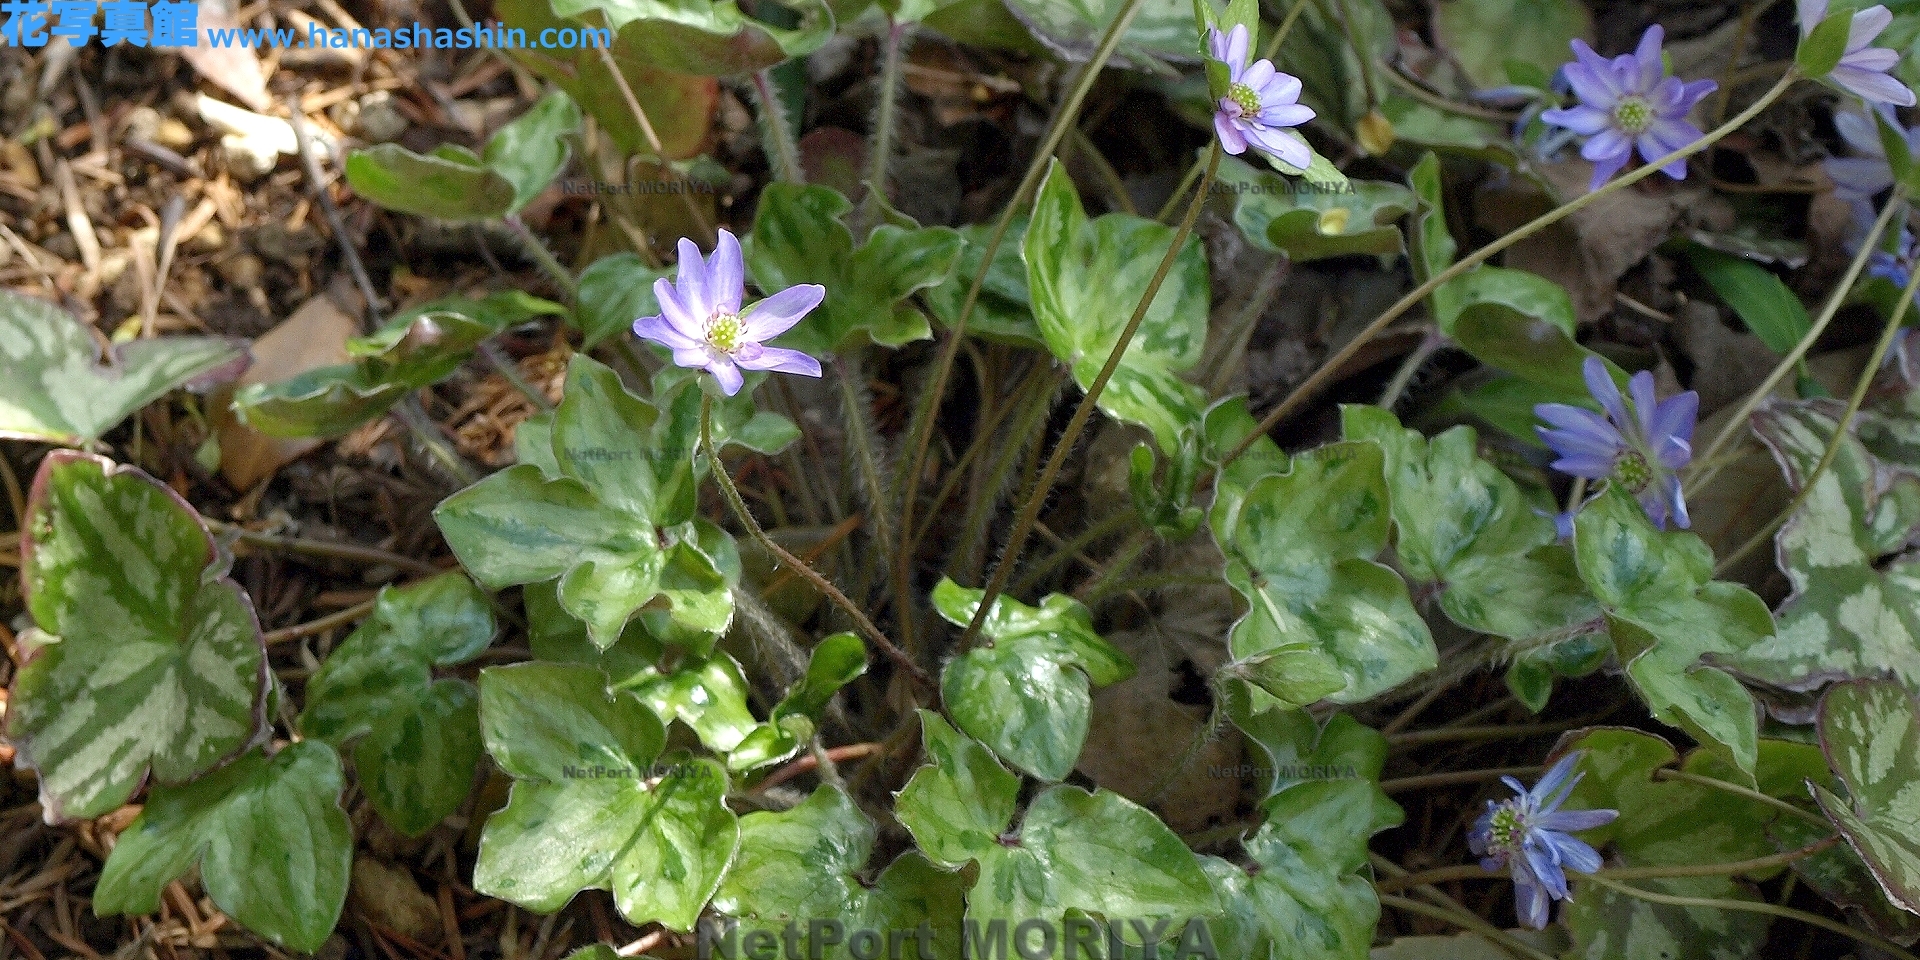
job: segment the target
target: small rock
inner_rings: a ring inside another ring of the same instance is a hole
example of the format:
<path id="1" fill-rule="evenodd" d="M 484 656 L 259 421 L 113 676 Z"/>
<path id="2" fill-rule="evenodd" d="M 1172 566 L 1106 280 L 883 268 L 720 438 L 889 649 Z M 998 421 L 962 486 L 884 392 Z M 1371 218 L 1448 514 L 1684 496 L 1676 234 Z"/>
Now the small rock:
<path id="1" fill-rule="evenodd" d="M 182 153 L 191 147 L 194 141 L 194 134 L 187 124 L 177 118 L 168 116 L 162 118 L 151 140 L 157 144 Z"/>
<path id="2" fill-rule="evenodd" d="M 124 121 L 123 132 L 127 139 L 154 141 L 163 118 L 160 112 L 148 106 L 138 106 L 129 111 Z"/>
<path id="3" fill-rule="evenodd" d="M 378 143 L 396 140 L 408 129 L 409 123 L 405 115 L 399 110 L 390 94 L 385 91 L 377 91 L 360 98 L 357 104 L 357 116 L 351 128 L 356 135 L 369 142 Z"/>
<path id="4" fill-rule="evenodd" d="M 400 933 L 417 942 L 429 943 L 441 940 L 442 926 L 436 902 L 422 891 L 409 872 L 362 854 L 355 858 L 350 887 L 350 894 L 361 912 L 374 924 L 384 929 Z"/>

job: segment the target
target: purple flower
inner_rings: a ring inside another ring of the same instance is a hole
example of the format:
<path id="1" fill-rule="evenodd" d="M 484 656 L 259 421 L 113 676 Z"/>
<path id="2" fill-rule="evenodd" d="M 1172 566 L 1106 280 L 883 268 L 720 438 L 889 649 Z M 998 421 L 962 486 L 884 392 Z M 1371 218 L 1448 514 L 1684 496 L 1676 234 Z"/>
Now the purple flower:
<path id="1" fill-rule="evenodd" d="M 1615 810 L 1562 811 L 1558 809 L 1584 774 L 1570 775 L 1581 754 L 1577 751 L 1563 758 L 1529 791 L 1511 776 L 1501 778 L 1518 796 L 1499 802 L 1490 801 L 1469 835 L 1469 845 L 1486 870 L 1508 869 L 1514 882 L 1519 919 L 1536 930 L 1545 928 L 1550 900 L 1570 899 L 1565 870 L 1591 874 L 1603 865 L 1600 856 L 1589 844 L 1569 834 L 1609 824 L 1619 815 Z"/>
<path id="2" fill-rule="evenodd" d="M 1542 120 L 1588 138 L 1580 154 L 1596 165 L 1589 190 L 1597 189 L 1627 164 L 1635 148 L 1647 163 L 1699 140 L 1704 134 L 1685 118 L 1695 104 L 1718 85 L 1709 79 L 1688 83 L 1667 75 L 1660 51 L 1664 30 L 1657 24 L 1647 29 L 1635 53 L 1605 60 L 1578 38 L 1571 45 L 1577 59 L 1562 68 L 1579 102 L 1571 108 L 1549 110 L 1542 114 Z M 1667 164 L 1662 170 L 1673 179 L 1684 179 L 1687 170 L 1684 158 Z"/>
<path id="3" fill-rule="evenodd" d="M 1580 407 L 1553 403 L 1536 405 L 1535 413 L 1553 428 L 1535 427 L 1543 441 L 1560 456 L 1552 468 L 1571 475 L 1617 483 L 1636 497 L 1655 525 L 1664 530 L 1670 518 L 1682 529 L 1690 526 L 1677 471 L 1691 460 L 1691 440 L 1698 408 L 1698 394 L 1690 390 L 1656 404 L 1652 373 L 1638 371 L 1628 383 L 1634 404 L 1630 415 L 1624 399 L 1599 358 L 1589 357 L 1582 368 L 1589 391 L 1605 412 L 1605 417 Z"/>
<path id="4" fill-rule="evenodd" d="M 1916 260 L 1920 260 L 1920 242 L 1916 241 L 1915 235 L 1906 227 L 1902 226 L 1896 239 L 1894 251 L 1877 250 L 1870 255 L 1868 262 L 1868 274 L 1884 278 L 1903 289 L 1909 284 Z"/>
<path id="5" fill-rule="evenodd" d="M 1305 123 L 1316 115 L 1313 110 L 1297 102 L 1303 88 L 1300 79 L 1278 71 L 1272 62 L 1263 58 L 1247 65 L 1250 33 L 1245 25 L 1235 25 L 1229 34 L 1208 27 L 1208 46 L 1211 57 L 1228 67 L 1230 87 L 1219 101 L 1213 124 L 1225 151 L 1236 156 L 1245 152 L 1249 144 L 1296 168 L 1304 169 L 1312 163 L 1312 151 L 1298 134 L 1284 129 Z"/>
<path id="6" fill-rule="evenodd" d="M 823 375 L 818 360 L 797 350 L 763 346 L 764 342 L 789 329 L 823 301 L 825 288 L 814 283 L 793 286 L 742 310 L 745 274 L 741 249 L 735 235 L 722 228 L 712 257 L 703 260 L 696 245 L 685 237 L 679 241 L 679 270 L 674 284 L 661 277 L 653 286 L 662 313 L 634 321 L 634 334 L 670 348 L 677 366 L 707 369 L 729 397 L 737 393 L 743 384 L 742 370 L 772 370 L 816 377 Z"/>
<path id="7" fill-rule="evenodd" d="M 1857 95 L 1870 104 L 1885 103 L 1901 106 L 1916 105 L 1916 97 L 1913 91 L 1887 73 L 1900 62 L 1900 54 L 1893 49 L 1869 47 L 1869 43 L 1892 23 L 1893 16 L 1884 5 L 1876 5 L 1853 14 L 1843 55 L 1828 77 L 1837 85 Z M 1798 0 L 1798 15 L 1803 41 L 1827 17 L 1828 0 Z"/>

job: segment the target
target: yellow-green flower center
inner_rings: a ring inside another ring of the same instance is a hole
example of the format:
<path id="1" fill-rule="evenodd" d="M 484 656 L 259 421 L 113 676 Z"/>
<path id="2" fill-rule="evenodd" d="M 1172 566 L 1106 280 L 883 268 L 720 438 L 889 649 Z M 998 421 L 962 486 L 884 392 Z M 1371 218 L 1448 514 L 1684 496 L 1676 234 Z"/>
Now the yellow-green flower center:
<path id="1" fill-rule="evenodd" d="M 706 338 L 710 346 L 721 352 L 731 354 L 740 347 L 744 331 L 744 325 L 738 314 L 728 313 L 716 313 L 707 323 Z"/>
<path id="2" fill-rule="evenodd" d="M 1514 849 L 1523 828 L 1518 810 L 1510 805 L 1502 804 L 1493 814 L 1490 820 L 1488 846 L 1489 851 L 1506 851 Z"/>
<path id="3" fill-rule="evenodd" d="M 1637 96 L 1627 96 L 1617 102 L 1613 112 L 1616 124 L 1625 132 L 1636 135 L 1645 131 L 1654 119 L 1653 107 L 1644 98 Z"/>
<path id="4" fill-rule="evenodd" d="M 1629 451 L 1620 455 L 1615 461 L 1613 479 L 1629 492 L 1637 495 L 1644 490 L 1653 479 L 1653 471 L 1644 457 L 1637 452 Z"/>
<path id="5" fill-rule="evenodd" d="M 1250 115 L 1258 114 L 1262 108 L 1259 93 L 1249 86 L 1244 84 L 1237 83 L 1230 86 L 1227 97 L 1240 107 L 1243 114 Z"/>

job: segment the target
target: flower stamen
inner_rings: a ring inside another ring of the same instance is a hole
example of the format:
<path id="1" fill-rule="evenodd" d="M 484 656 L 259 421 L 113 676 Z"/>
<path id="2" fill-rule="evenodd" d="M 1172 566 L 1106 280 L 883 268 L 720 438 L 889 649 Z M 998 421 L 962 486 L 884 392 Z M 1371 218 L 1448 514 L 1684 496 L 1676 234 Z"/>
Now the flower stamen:
<path id="1" fill-rule="evenodd" d="M 717 313 L 709 319 L 706 329 L 706 339 L 709 345 L 722 353 L 733 354 L 740 348 L 744 331 L 744 325 L 738 315 L 733 313 Z"/>
<path id="2" fill-rule="evenodd" d="M 1630 95 L 1620 99 L 1614 107 L 1614 120 L 1621 130 L 1630 134 L 1637 135 L 1645 131 L 1650 125 L 1655 115 L 1653 108 L 1644 97 Z"/>

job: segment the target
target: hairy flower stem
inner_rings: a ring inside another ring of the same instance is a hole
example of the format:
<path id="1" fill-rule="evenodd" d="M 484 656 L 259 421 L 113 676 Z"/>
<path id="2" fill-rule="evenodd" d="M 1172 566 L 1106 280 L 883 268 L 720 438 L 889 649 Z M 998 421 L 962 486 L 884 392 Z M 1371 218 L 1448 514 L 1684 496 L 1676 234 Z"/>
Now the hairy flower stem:
<path id="1" fill-rule="evenodd" d="M 1434 886 L 1428 884 L 1413 888 L 1423 897 L 1431 901 L 1431 905 L 1391 895 L 1380 896 L 1382 905 L 1454 923 L 1504 947 L 1511 954 L 1531 960 L 1548 960 L 1548 956 L 1489 923 L 1459 902 Z M 1369 852 L 1368 857 L 1376 872 L 1394 876 L 1404 875 L 1408 872 L 1396 863 L 1376 853 Z"/>
<path id="2" fill-rule="evenodd" d="M 1398 318 L 1423 301 L 1445 283 L 1468 272 L 1504 250 L 1615 192 L 1653 175 L 1668 164 L 1697 154 L 1747 123 L 1784 94 L 1799 74 L 1790 68 L 1775 85 L 1742 112 L 1693 143 L 1627 173 L 1543 215 L 1467 255 L 1407 293 L 1362 330 L 1262 419 L 1258 425 L 1222 459 L 1222 467 L 1235 461 L 1277 425 L 1326 388 L 1354 355 Z"/>
<path id="3" fill-rule="evenodd" d="M 1654 903 L 1684 907 L 1758 913 L 1794 920 L 1813 925 L 1872 947 L 1890 956 L 1916 960 L 1914 955 L 1888 940 L 1819 915 L 1765 902 L 1716 899 L 1668 895 L 1633 887 L 1598 875 L 1589 877 L 1592 882 L 1621 894 Z"/>
<path id="4" fill-rule="evenodd" d="M 879 199 L 887 197 L 888 172 L 892 155 L 893 137 L 896 120 L 898 93 L 901 83 L 903 46 L 910 23 L 896 21 L 889 17 L 883 48 L 880 97 L 874 120 L 868 174 L 870 189 Z"/>
<path id="5" fill-rule="evenodd" d="M 1008 202 L 982 252 L 980 266 L 973 279 L 938 360 L 933 376 L 915 410 L 907 471 L 901 475 L 901 531 L 911 531 L 914 506 L 921 475 L 924 469 L 939 406 L 947 386 L 970 318 L 977 305 L 990 268 L 1017 212 L 1029 203 L 1049 163 L 1075 122 L 1083 103 L 1132 22 L 1144 5 L 1144 0 L 1126 0 L 1089 61 L 1082 68 L 1075 83 L 1052 122 L 1012 198 Z M 893 576 L 896 595 L 906 594 L 909 575 L 906 549 L 894 551 Z M 910 617 L 901 616 L 902 631 L 911 631 Z"/>
<path id="6" fill-rule="evenodd" d="M 1897 211 L 1904 208 L 1904 188 L 1896 185 L 1893 193 L 1863 240 L 1859 250 L 1808 331 L 1788 354 L 1779 361 L 1766 379 L 1748 395 L 1743 403 L 1704 450 L 1695 457 L 1692 467 L 1703 475 L 1687 478 L 1693 481 L 1687 491 L 1690 495 L 1708 484 L 1724 466 L 1714 460 L 1734 437 L 1744 432 L 1751 415 L 1792 369 L 1800 363 L 1836 315 L 1856 283 Z"/>
<path id="7" fill-rule="evenodd" d="M 726 470 L 711 437 L 711 396 L 703 391 L 702 397 L 700 443 L 709 459 L 712 474 L 731 510 L 756 540 L 773 556 L 812 585 L 826 598 L 847 613 L 862 634 L 925 690 L 933 691 L 937 689 L 930 676 L 881 633 L 861 609 L 815 570 L 774 541 L 755 520 Z"/>
<path id="8" fill-rule="evenodd" d="M 1120 531 L 1136 521 L 1138 515 L 1129 510 L 1117 510 L 1108 516 L 1091 524 L 1073 538 L 1062 543 L 1050 554 L 1040 561 L 1030 565 L 1010 589 L 1016 595 L 1023 594 L 1032 589 L 1045 577 L 1070 560 L 1083 553 L 1088 546 Z"/>
<path id="9" fill-rule="evenodd" d="M 568 300 L 575 299 L 578 291 L 577 283 L 571 272 L 554 256 L 541 239 L 529 229 L 517 214 L 509 214 L 504 217 L 504 221 L 519 239 L 523 249 L 535 262 L 562 290 Z"/>
<path id="10" fill-rule="evenodd" d="M 881 552 L 894 544 L 894 525 L 888 514 L 889 504 L 881 474 L 880 461 L 876 451 L 877 438 L 856 352 L 853 362 L 842 356 L 834 358 L 835 378 L 838 382 L 846 420 L 849 445 L 868 506 L 867 515 L 871 520 L 873 541 Z M 884 554 L 875 561 L 885 564 Z"/>
<path id="11" fill-rule="evenodd" d="M 970 648 L 1005 585 L 1067 456 L 1072 452 L 1097 403 L 1191 233 L 1224 152 L 1216 139 L 1210 148 L 1208 163 L 1187 213 L 1170 242 L 1169 247 L 1098 374 L 1090 384 L 1022 506 L 1006 546 L 959 646 L 963 652 Z"/>
<path id="12" fill-rule="evenodd" d="M 1848 435 L 1852 419 L 1858 413 L 1887 353 L 1902 328 L 1902 322 L 1920 287 L 1920 270 L 1915 270 L 1906 286 L 1857 382 L 1847 405 L 1837 422 L 1834 434 L 1825 447 L 1819 461 L 1800 483 L 1800 489 L 1788 506 L 1756 531 L 1746 542 L 1716 563 L 1714 573 L 1718 575 L 1772 538 L 1774 531 L 1787 521 L 1805 504 L 1819 480 L 1833 462 Z"/>
<path id="13" fill-rule="evenodd" d="M 787 118 L 785 106 L 780 99 L 771 75 L 771 68 L 763 68 L 753 74 L 753 83 L 760 106 L 760 116 L 767 153 L 779 182 L 804 183 L 805 177 L 792 127 Z"/>
<path id="14" fill-rule="evenodd" d="M 1420 344 L 1408 355 L 1383 393 L 1377 405 L 1391 412 L 1428 359 L 1446 344 L 1446 339 L 1436 327 L 1429 326 Z"/>

